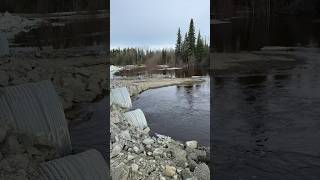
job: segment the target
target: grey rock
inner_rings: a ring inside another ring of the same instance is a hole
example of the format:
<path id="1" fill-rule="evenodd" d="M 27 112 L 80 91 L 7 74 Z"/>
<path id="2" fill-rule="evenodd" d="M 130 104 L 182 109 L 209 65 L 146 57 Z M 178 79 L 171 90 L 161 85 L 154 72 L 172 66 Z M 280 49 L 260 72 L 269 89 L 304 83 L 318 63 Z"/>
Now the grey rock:
<path id="1" fill-rule="evenodd" d="M 122 131 L 120 135 L 121 137 L 127 140 L 131 140 L 131 136 L 129 132 L 129 130 L 124 130 L 126 131 Z"/>
<path id="2" fill-rule="evenodd" d="M 120 154 L 123 148 L 123 145 L 116 143 L 114 143 L 113 146 L 112 150 L 110 155 L 111 157 L 112 158 Z"/>
<path id="3" fill-rule="evenodd" d="M 181 174 L 183 179 L 186 179 L 194 177 L 193 176 L 190 170 L 189 169 L 185 169 L 183 170 L 182 170 Z"/>
<path id="4" fill-rule="evenodd" d="M 210 170 L 208 166 L 204 163 L 197 165 L 194 171 L 194 176 L 195 176 L 200 180 L 210 180 Z"/>
<path id="5" fill-rule="evenodd" d="M 158 156 L 163 154 L 163 149 L 161 148 L 155 148 L 153 152 L 153 153 L 154 156 Z"/>
<path id="6" fill-rule="evenodd" d="M 193 140 L 194 141 L 188 141 L 186 142 L 186 146 L 192 149 L 196 149 L 198 145 L 198 142 Z"/>
<path id="7" fill-rule="evenodd" d="M 182 149 L 180 145 L 174 143 L 170 143 L 169 145 L 168 143 L 168 148 L 171 153 L 172 151 L 172 154 L 174 158 L 174 159 L 178 164 L 179 166 L 183 167 L 185 163 L 186 161 L 187 163 L 187 153 L 186 151 Z"/>
<path id="8" fill-rule="evenodd" d="M 111 172 L 112 180 L 128 180 L 129 172 L 129 167 L 124 164 L 125 163 L 120 163 L 120 164 L 111 170 Z"/>
<path id="9" fill-rule="evenodd" d="M 155 143 L 153 142 L 155 141 L 151 138 L 147 138 L 143 140 L 143 144 L 148 145 Z"/>
<path id="10" fill-rule="evenodd" d="M 150 132 L 150 128 L 149 127 L 145 127 L 147 128 L 143 129 L 143 133 L 148 134 Z"/>
<path id="11" fill-rule="evenodd" d="M 5 140 L 7 133 L 8 129 L 4 126 L 0 126 L 0 143 L 1 143 Z"/>
<path id="12" fill-rule="evenodd" d="M 127 160 L 129 160 L 129 161 L 134 159 L 135 157 L 132 155 L 128 154 Z"/>
<path id="13" fill-rule="evenodd" d="M 3 86 L 7 86 L 8 85 L 9 77 L 8 73 L 4 72 L 6 71 L 0 70 L 0 85 Z"/>
<path id="14" fill-rule="evenodd" d="M 11 153 L 20 153 L 24 151 L 23 147 L 22 146 L 18 141 L 17 137 L 12 135 L 8 137 L 7 141 L 7 145 Z"/>
<path id="15" fill-rule="evenodd" d="M 132 164 L 131 166 L 131 170 L 134 172 L 137 172 L 139 168 L 140 167 L 136 164 Z"/>
<path id="16" fill-rule="evenodd" d="M 135 153 L 139 153 L 140 149 L 136 146 L 134 146 L 133 149 Z"/>

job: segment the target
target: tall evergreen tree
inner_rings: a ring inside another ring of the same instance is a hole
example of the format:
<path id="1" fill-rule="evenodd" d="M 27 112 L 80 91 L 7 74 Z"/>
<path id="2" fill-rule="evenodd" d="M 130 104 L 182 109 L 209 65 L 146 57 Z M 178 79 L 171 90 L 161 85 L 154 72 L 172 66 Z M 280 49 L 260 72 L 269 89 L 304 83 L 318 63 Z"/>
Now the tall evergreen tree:
<path id="1" fill-rule="evenodd" d="M 185 37 L 183 42 L 182 45 L 182 54 L 183 62 L 186 63 L 188 62 L 189 52 L 190 52 L 189 47 L 189 40 L 188 35 L 189 34 L 185 33 Z"/>
<path id="2" fill-rule="evenodd" d="M 189 27 L 188 35 L 188 39 L 189 53 L 188 51 L 189 56 L 190 56 L 194 55 L 195 49 L 195 39 L 196 41 L 195 34 L 195 30 L 194 23 L 193 19 L 191 19 Z"/>
<path id="3" fill-rule="evenodd" d="M 182 41 L 181 33 L 180 28 L 178 29 L 177 38 L 175 50 L 177 56 L 181 55 Z"/>
<path id="4" fill-rule="evenodd" d="M 182 40 L 180 28 L 179 27 L 177 34 L 177 38 L 175 50 L 175 67 L 177 63 L 177 62 L 182 55 Z"/>
<path id="5" fill-rule="evenodd" d="M 204 47 L 205 49 L 204 45 L 205 47 L 203 40 L 200 33 L 200 30 L 198 34 L 197 41 L 195 51 L 195 56 L 198 63 L 200 63 L 203 57 L 204 53 Z"/>

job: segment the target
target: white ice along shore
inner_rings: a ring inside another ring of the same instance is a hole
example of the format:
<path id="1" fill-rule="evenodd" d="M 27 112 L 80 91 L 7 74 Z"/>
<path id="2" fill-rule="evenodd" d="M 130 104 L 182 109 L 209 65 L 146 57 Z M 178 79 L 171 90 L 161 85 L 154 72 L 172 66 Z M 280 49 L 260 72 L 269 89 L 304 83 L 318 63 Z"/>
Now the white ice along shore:
<path id="1" fill-rule="evenodd" d="M 110 68 L 110 79 L 113 79 L 114 78 L 114 74 L 119 71 L 122 70 L 122 67 L 111 65 Z"/>
<path id="2" fill-rule="evenodd" d="M 138 180 L 142 179 L 149 180 L 181 179 L 198 180 L 210 180 L 210 171 L 208 165 L 210 158 L 210 149 L 205 147 L 199 147 L 197 141 L 189 141 L 183 144 L 167 136 L 156 134 L 156 136 L 149 135 L 150 129 L 143 113 L 140 109 L 132 110 L 130 94 L 125 86 L 120 88 L 111 89 L 111 94 L 110 131 L 111 135 L 110 140 L 110 167 L 111 175 L 113 180 Z M 116 100 L 115 100 L 116 97 L 122 97 Z"/>

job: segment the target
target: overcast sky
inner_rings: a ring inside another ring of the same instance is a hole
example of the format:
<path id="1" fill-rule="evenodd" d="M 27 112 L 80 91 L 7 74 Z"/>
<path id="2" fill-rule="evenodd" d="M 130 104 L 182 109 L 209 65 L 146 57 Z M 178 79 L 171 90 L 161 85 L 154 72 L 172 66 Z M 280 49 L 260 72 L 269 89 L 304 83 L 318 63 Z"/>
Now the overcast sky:
<path id="1" fill-rule="evenodd" d="M 148 48 L 163 48 L 174 47 L 176 39 L 176 34 L 179 27 L 181 28 L 183 38 L 188 28 L 190 20 L 193 17 L 196 28 L 196 33 L 200 29 L 202 35 L 207 37 L 206 38 L 209 42 L 210 28 L 210 0 L 111 0 L 110 14 L 111 22 L 111 48 L 137 47 Z"/>

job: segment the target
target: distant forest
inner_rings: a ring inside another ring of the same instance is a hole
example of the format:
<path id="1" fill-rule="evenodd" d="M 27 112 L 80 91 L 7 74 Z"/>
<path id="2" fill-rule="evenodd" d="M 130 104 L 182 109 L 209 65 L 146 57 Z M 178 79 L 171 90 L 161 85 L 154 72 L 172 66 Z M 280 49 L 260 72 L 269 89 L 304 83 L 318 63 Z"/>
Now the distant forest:
<path id="1" fill-rule="evenodd" d="M 4 12 L 7 11 L 11 13 L 45 13 L 73 11 L 93 11 L 98 10 L 109 9 L 109 1 L 105 0 L 0 0 L 0 12 Z"/>
<path id="2" fill-rule="evenodd" d="M 164 65 L 164 64 L 168 65 L 181 67 L 187 65 L 206 66 L 209 62 L 209 46 L 205 39 L 201 35 L 200 30 L 196 35 L 195 28 L 193 19 L 191 19 L 188 31 L 185 34 L 183 39 L 180 28 L 178 29 L 176 43 L 174 49 L 150 50 L 135 48 L 112 49 L 110 53 L 111 60 L 111 64 L 116 65 L 139 65 L 143 64 L 150 65 L 154 65 L 159 64 Z"/>
<path id="3" fill-rule="evenodd" d="M 212 18 L 222 19 L 245 14 L 251 16 L 259 17 L 264 16 L 268 16 L 272 14 L 293 15 L 297 16 L 320 17 L 320 0 L 212 0 L 211 7 Z"/>

